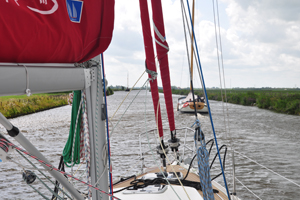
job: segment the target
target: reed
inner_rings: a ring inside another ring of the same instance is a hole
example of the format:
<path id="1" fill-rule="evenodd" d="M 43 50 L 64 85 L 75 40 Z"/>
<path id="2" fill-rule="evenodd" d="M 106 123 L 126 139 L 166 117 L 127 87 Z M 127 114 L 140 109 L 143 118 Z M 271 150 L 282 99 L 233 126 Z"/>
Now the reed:
<path id="1" fill-rule="evenodd" d="M 15 96 L 8 96 L 0 97 L 0 111 L 4 116 L 8 118 L 12 118 L 41 111 L 57 107 L 63 106 L 68 104 L 69 93 L 71 93 L 71 91 L 69 92 L 40 94 L 34 94 L 29 97 L 25 95 Z M 115 93 L 114 92 L 109 86 L 107 90 L 107 96 L 112 95 Z"/>
<path id="2" fill-rule="evenodd" d="M 33 95 L 29 97 L 25 96 L 27 95 L 18 96 L 0 97 L 0 111 L 5 117 L 10 118 L 33 113 L 44 110 L 65 105 L 67 105 L 68 95 L 68 93 L 59 93 L 57 94 L 43 94 Z"/>
<path id="3" fill-rule="evenodd" d="M 290 90 L 282 89 L 231 89 L 226 91 L 227 102 L 230 103 L 248 106 L 256 106 L 263 109 L 268 109 L 276 112 L 281 113 L 296 115 L 300 115 L 300 89 L 288 89 Z M 207 90 L 208 99 L 213 100 L 222 101 L 222 94 L 223 96 L 223 101 L 226 101 L 225 96 L 225 92 L 223 91 L 221 96 L 221 90 L 216 89 L 212 90 Z M 187 95 L 189 92 L 189 90 L 180 90 L 176 89 L 172 90 L 173 94 Z M 203 96 L 203 92 L 196 89 L 195 94 Z"/>

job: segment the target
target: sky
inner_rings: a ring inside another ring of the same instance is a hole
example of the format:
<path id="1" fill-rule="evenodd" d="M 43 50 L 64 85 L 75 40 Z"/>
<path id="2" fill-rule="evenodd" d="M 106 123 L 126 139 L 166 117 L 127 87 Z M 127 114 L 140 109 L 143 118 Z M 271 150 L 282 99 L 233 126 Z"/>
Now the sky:
<path id="1" fill-rule="evenodd" d="M 195 35 L 199 52 L 204 79 L 206 87 L 220 87 L 224 87 L 224 79 L 220 79 L 218 63 L 218 54 L 223 57 L 225 84 L 226 88 L 239 87 L 243 88 L 252 87 L 258 88 L 262 87 L 291 88 L 300 87 L 300 0 L 224 0 L 214 1 L 215 9 L 218 4 L 220 28 L 216 30 L 221 32 L 221 37 L 222 55 L 220 45 L 216 46 L 216 41 L 213 8 L 213 1 L 203 1 L 195 0 Z M 104 54 L 105 70 L 109 85 L 127 85 L 127 77 L 129 77 L 129 88 L 133 85 L 145 70 L 145 56 L 139 6 L 139 0 L 115 0 L 115 22 L 112 42 Z M 189 87 L 189 70 L 182 18 L 180 0 L 162 0 L 166 37 L 170 49 L 168 54 L 171 82 L 172 86 Z M 195 68 L 193 80 L 195 87 L 201 87 L 198 74 Z M 142 86 L 146 80 L 146 74 L 137 85 Z M 149 12 L 151 16 L 151 1 L 148 0 Z M 158 76 L 159 87 L 162 81 Z M 223 71 L 221 67 L 221 77 L 223 77 Z M 150 18 L 152 25 L 152 16 Z"/>

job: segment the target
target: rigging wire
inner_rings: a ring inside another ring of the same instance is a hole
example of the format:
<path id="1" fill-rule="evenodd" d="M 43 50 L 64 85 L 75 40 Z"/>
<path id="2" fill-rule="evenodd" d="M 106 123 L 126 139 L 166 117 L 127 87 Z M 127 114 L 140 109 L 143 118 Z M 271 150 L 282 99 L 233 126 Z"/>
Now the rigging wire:
<path id="1" fill-rule="evenodd" d="M 42 175 L 50 182 L 54 185 L 57 185 L 47 176 L 42 171 L 44 170 L 49 171 L 45 169 L 40 169 L 25 156 L 17 149 L 15 150 L 17 151 L 13 151 L 15 159 L 9 156 L 7 156 L 7 160 L 8 160 L 16 164 L 21 167 L 23 172 L 26 173 L 27 170 L 25 170 L 26 167 L 26 169 L 38 170 L 38 172 Z M 34 173 L 35 177 L 57 198 L 61 198 L 56 192 L 49 188 L 47 184 L 42 180 Z M 16 152 L 26 160 L 33 168 L 30 168 L 21 164 L 19 159 L 15 152 Z M 6 144 L 10 146 L 9 142 L 6 138 L 2 137 L 0 137 L 0 144 Z M 44 195 L 41 194 L 38 189 L 34 188 L 34 187 L 27 183 L 33 189 L 43 197 L 45 198 Z M 62 189 L 58 187 L 59 190 L 63 192 L 63 194 L 71 198 L 69 195 L 65 193 Z M 48 199 L 47 197 L 46 199 Z M 23 177 L 24 179 L 24 176 Z"/>
<path id="2" fill-rule="evenodd" d="M 215 5 L 214 0 L 212 0 L 213 6 L 214 23 L 215 31 L 216 42 L 217 52 L 218 62 L 219 74 L 221 93 L 222 103 L 222 107 L 224 119 L 225 131 L 225 135 L 228 142 L 228 137 L 229 139 L 229 145 L 231 149 L 232 155 L 232 162 L 233 188 L 233 194 L 236 195 L 235 176 L 235 172 L 234 151 L 234 144 L 232 140 L 229 123 L 229 116 L 228 105 L 226 89 L 225 75 L 224 68 L 223 56 L 222 43 L 220 27 L 219 9 L 218 6 L 218 0 L 216 0 L 216 12 L 215 9 Z M 222 81 L 222 76 L 223 74 L 223 79 L 225 98 L 225 103 L 226 111 L 225 113 L 224 104 Z M 222 73 L 221 75 L 220 64 L 221 63 Z M 220 47 L 220 56 L 219 53 L 219 45 Z M 216 15 L 217 17 L 217 25 L 216 23 Z M 217 31 L 217 27 L 218 25 L 218 33 Z M 218 39 L 217 35 L 218 36 L 220 37 Z M 220 59 L 221 57 L 221 61 L 220 63 Z M 226 113 L 227 117 L 225 117 Z"/>
<path id="3" fill-rule="evenodd" d="M 236 180 L 245 188 L 256 197 L 261 200 L 263 200 L 261 198 L 252 191 L 246 186 L 238 179 L 235 177 Z"/>
<path id="4" fill-rule="evenodd" d="M 19 151 L 17 150 L 16 150 L 25 160 L 33 166 L 32 170 L 37 170 L 49 181 L 54 185 L 56 184 L 49 178 L 49 177 L 45 175 L 42 171 L 49 171 L 45 169 L 40 169 L 35 165 Z M 63 199 L 51 189 L 50 189 L 48 185 L 36 175 L 36 178 L 49 190 L 52 194 L 53 195 L 60 199 Z M 7 157 L 9 161 L 10 161 L 16 164 L 20 167 L 21 167 L 23 172 L 27 171 L 25 169 L 25 168 L 28 169 L 30 168 L 24 166 L 20 163 L 18 159 L 17 159 L 18 161 L 13 160 L 13 158 L 9 157 Z M 41 195 L 41 194 L 38 189 L 34 188 L 31 184 L 27 184 L 33 189 L 43 197 L 43 198 L 47 199 L 49 199 L 43 196 L 45 195 Z M 63 191 L 60 188 L 58 189 L 61 191 Z M 71 197 L 69 196 L 65 193 L 69 198 Z M 15 156 L 16 158 L 16 155 Z"/>
<path id="5" fill-rule="evenodd" d="M 183 20 L 184 31 L 186 44 L 187 52 L 187 56 L 189 60 L 188 46 L 187 48 L 187 41 L 186 32 L 190 33 L 189 34 L 190 39 L 192 37 L 191 32 L 192 32 L 189 25 L 188 18 L 186 12 L 185 6 L 184 5 L 183 0 L 181 0 L 182 16 Z M 204 93 L 202 77 L 201 77 L 199 68 L 198 57 L 197 59 L 195 48 L 193 48 L 193 52 L 190 52 L 194 54 L 195 60 L 197 67 L 198 73 L 200 80 L 202 88 L 203 93 Z M 185 24 L 187 27 L 188 31 L 186 31 Z M 188 59 L 188 63 L 190 67 L 190 62 Z M 185 20 L 186 23 L 184 23 Z M 190 44 L 193 45 L 195 44 Z"/>
<path id="6" fill-rule="evenodd" d="M 225 186 L 227 193 L 228 199 L 230 200 L 230 196 L 229 191 L 227 185 L 227 183 L 224 170 L 223 169 L 222 162 L 221 158 L 217 141 L 217 139 L 215 131 L 213 122 L 211 113 L 208 99 L 205 84 L 202 69 L 200 61 L 200 57 L 199 56 L 197 44 L 195 34 L 194 35 L 194 41 L 197 54 L 199 65 L 200 71 L 202 72 L 201 74 L 203 82 L 203 85 L 205 97 L 207 101 L 207 105 L 209 113 L 211 124 L 214 136 L 215 141 L 218 154 L 220 165 L 222 170 L 223 178 Z M 187 4 L 189 13 L 190 21 L 191 19 L 191 15 L 189 5 L 187 0 Z M 194 28 L 192 24 L 192 30 L 194 34 Z"/>
<path id="7" fill-rule="evenodd" d="M 143 84 L 141 88 L 130 103 L 122 115 L 119 119 L 115 126 L 114 125 L 111 132 L 111 136 L 113 132 L 123 117 L 127 111 L 134 101 L 141 91 L 142 89 L 148 81 L 148 79 L 147 79 L 144 84 Z"/>
<path id="8" fill-rule="evenodd" d="M 111 121 L 114 117 L 117 112 L 126 99 L 127 97 L 139 81 L 145 73 L 146 72 L 145 70 L 135 83 L 125 97 L 122 102 L 121 102 L 116 110 L 112 116 L 109 120 Z M 113 130 L 111 133 L 112 135 Z"/>
<path id="9" fill-rule="evenodd" d="M 230 130 L 229 123 L 228 119 L 229 119 L 228 113 L 227 96 L 226 91 L 225 76 L 224 69 L 223 56 L 222 45 L 220 27 L 219 16 L 218 5 L 218 1 L 216 0 L 216 4 L 217 12 L 215 11 L 215 7 L 214 0 L 212 0 L 213 4 L 214 23 L 215 29 L 215 36 L 217 51 L 218 66 L 219 72 L 220 86 L 221 90 L 221 94 L 222 102 L 221 100 L 222 105 L 222 109 L 224 114 L 224 120 L 226 137 L 230 139 L 229 142 L 233 152 L 233 145 L 232 138 L 230 134 Z M 224 105 L 223 88 L 223 86 L 224 84 L 225 99 L 226 112 L 225 112 Z M 218 28 L 218 32 L 217 33 L 216 16 L 217 15 Z M 228 128 L 229 136 L 229 137 L 227 135 L 227 130 Z M 223 76 L 223 83 L 222 85 L 222 74 Z M 225 114 L 226 113 L 227 113 L 227 118 L 226 119 Z M 220 45 L 220 49 L 219 51 L 219 47 Z M 220 54 L 219 56 L 219 52 L 220 50 Z M 220 58 L 221 56 L 221 60 L 220 62 Z M 222 72 L 221 74 L 221 70 L 222 68 Z M 219 39 L 218 37 L 219 35 Z M 220 66 L 221 64 L 221 68 Z"/>
<path id="10" fill-rule="evenodd" d="M 194 105 L 194 109 L 196 121 L 198 119 L 197 115 L 196 106 L 194 92 L 193 84 L 192 69 L 189 67 L 190 77 L 190 88 L 192 91 L 192 96 Z M 193 66 L 192 65 L 192 58 L 190 62 L 189 55 L 187 40 L 185 28 L 185 24 L 183 20 L 184 32 L 185 36 L 186 50 L 188 59 L 188 63 L 189 65 L 187 66 Z M 182 3 L 181 5 L 182 9 L 182 14 L 183 16 L 183 1 L 181 1 Z M 190 49 L 193 49 L 193 45 L 192 40 L 191 43 L 192 48 Z M 191 41 L 193 37 L 190 35 Z"/>
<path id="11" fill-rule="evenodd" d="M 258 165 L 275 174 L 284 179 L 297 186 L 300 188 L 300 184 L 297 183 L 287 178 L 272 170 L 268 168 L 254 160 L 241 153 L 237 151 L 234 151 L 243 157 L 247 158 L 248 159 Z"/>

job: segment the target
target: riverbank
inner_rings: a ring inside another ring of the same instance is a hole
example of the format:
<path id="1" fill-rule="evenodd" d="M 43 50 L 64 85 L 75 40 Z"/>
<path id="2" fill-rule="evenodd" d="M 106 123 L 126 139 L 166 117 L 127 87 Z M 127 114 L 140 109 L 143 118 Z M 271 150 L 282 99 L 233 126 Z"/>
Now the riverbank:
<path id="1" fill-rule="evenodd" d="M 29 97 L 25 95 L 17 96 L 8 96 L 0 97 L 0 112 L 7 118 L 12 118 L 41 111 L 57 107 L 63 106 L 68 104 L 69 92 L 64 92 L 62 93 L 56 93 L 38 94 L 34 94 Z M 114 91 L 109 87 L 107 90 L 107 96 L 115 94 L 114 93 Z"/>
<path id="2" fill-rule="evenodd" d="M 227 98 L 227 102 L 230 103 L 248 106 L 257 106 L 258 108 L 267 109 L 280 113 L 296 115 L 300 115 L 300 89 L 256 89 L 258 90 L 252 89 L 230 89 L 226 91 Z M 207 90 L 208 99 L 213 100 L 222 101 L 221 90 L 216 89 L 212 90 Z M 189 90 L 178 90 L 176 89 L 171 91 L 174 94 L 187 95 L 189 92 Z M 198 90 L 194 93 L 203 97 L 203 92 Z M 223 90 L 223 98 L 225 102 L 225 94 Z"/>
<path id="3" fill-rule="evenodd" d="M 34 94 L 29 97 L 25 95 L 17 96 L 10 96 L 0 97 L 0 111 L 4 116 L 8 118 L 12 118 L 41 111 L 57 107 L 63 106 L 68 104 L 68 99 L 69 93 L 52 93 L 50 94 Z"/>

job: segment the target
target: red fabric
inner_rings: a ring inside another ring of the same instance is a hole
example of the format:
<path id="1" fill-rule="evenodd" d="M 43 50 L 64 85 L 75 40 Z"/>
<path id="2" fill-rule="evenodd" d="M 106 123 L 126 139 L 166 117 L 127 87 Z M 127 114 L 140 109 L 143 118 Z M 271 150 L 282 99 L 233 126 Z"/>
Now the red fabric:
<path id="1" fill-rule="evenodd" d="M 84 62 L 98 55 L 106 50 L 111 41 L 114 22 L 114 0 L 93 0 L 83 1 L 81 20 L 80 23 L 72 22 L 69 17 L 67 9 L 66 0 L 2 0 L 0 3 L 0 62 L 27 63 L 65 63 Z M 52 12 L 51 14 L 42 14 L 29 8 Z"/>
<path id="2" fill-rule="evenodd" d="M 171 85 L 169 69 L 168 56 L 168 50 L 160 45 L 156 42 L 156 48 L 158 60 L 159 60 L 161 76 L 162 80 L 163 88 L 165 100 L 168 116 L 170 129 L 171 131 L 175 130 L 175 125 L 174 114 L 172 96 Z M 152 5 L 153 17 L 154 24 L 157 28 L 160 34 L 165 38 L 165 34 L 163 16 L 161 2 L 160 0 L 151 0 Z M 168 45 L 166 41 L 161 41 L 161 40 L 156 33 L 155 37 L 159 42 L 168 47 Z"/>
<path id="3" fill-rule="evenodd" d="M 151 32 L 149 16 L 148 9 L 147 0 L 140 0 L 140 6 L 141 18 L 143 33 L 144 42 L 146 57 L 146 65 L 149 70 L 157 72 L 156 71 L 155 60 L 154 51 Z M 160 107 L 158 102 L 159 100 L 159 96 L 157 83 L 157 79 L 150 81 L 150 83 L 151 91 L 154 109 L 155 114 L 159 132 L 159 136 L 162 137 L 163 135 L 163 130 Z M 152 78 L 151 75 L 148 75 L 149 78 Z"/>

